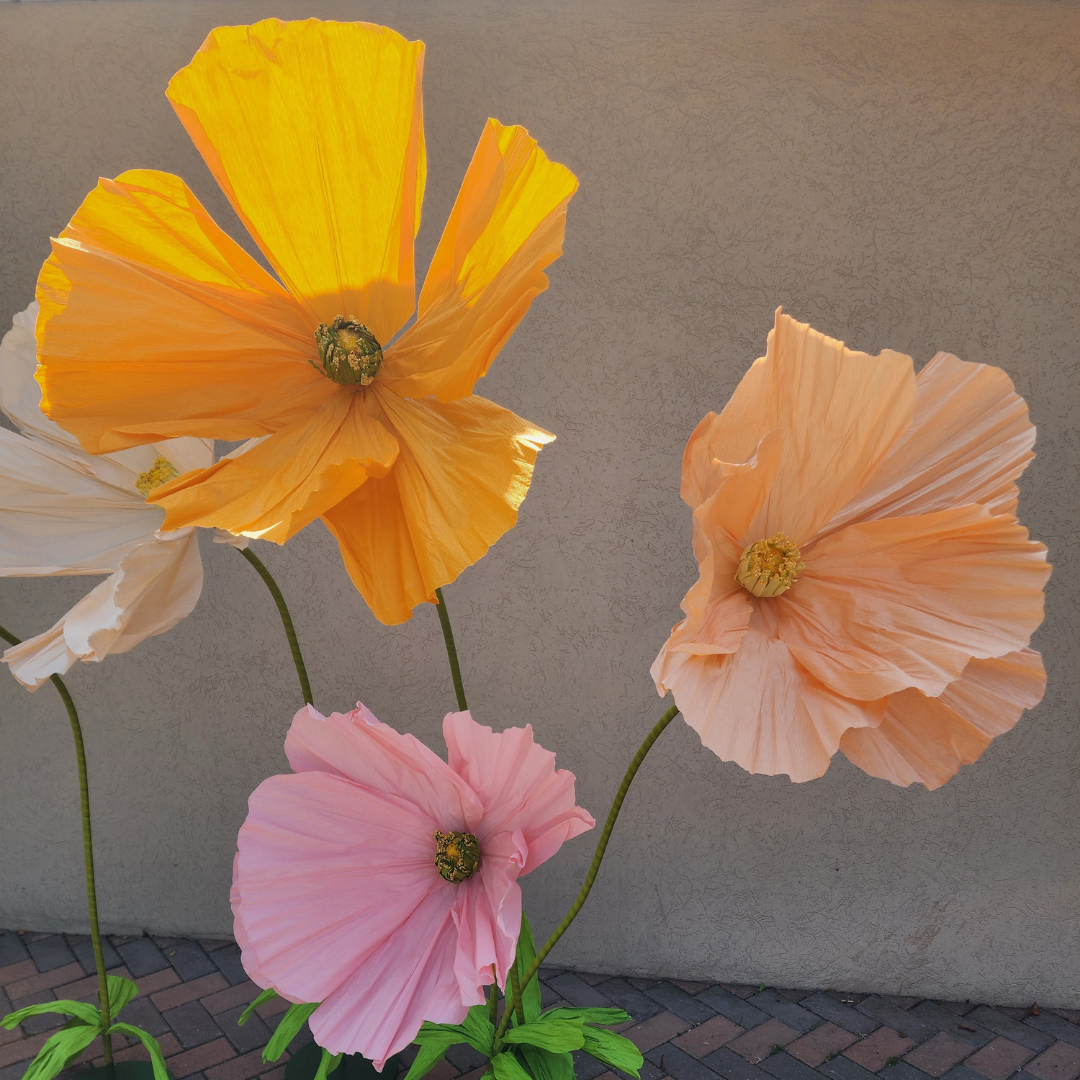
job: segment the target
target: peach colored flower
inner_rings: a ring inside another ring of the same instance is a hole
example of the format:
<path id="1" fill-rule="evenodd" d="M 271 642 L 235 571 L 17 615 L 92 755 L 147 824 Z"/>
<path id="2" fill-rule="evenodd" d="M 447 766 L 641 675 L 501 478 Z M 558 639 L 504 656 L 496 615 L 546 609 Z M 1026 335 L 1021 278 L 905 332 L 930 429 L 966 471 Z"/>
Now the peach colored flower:
<path id="1" fill-rule="evenodd" d="M 424 1020 L 459 1024 L 496 976 L 502 987 L 514 958 L 521 917 L 521 892 L 516 880 L 552 856 L 564 842 L 594 826 L 593 818 L 575 803 L 573 773 L 554 769 L 554 755 L 534 743 L 530 726 L 497 732 L 475 723 L 468 712 L 447 714 L 443 726 L 450 759 L 445 762 L 412 736 L 396 733 L 359 704 L 354 712 L 323 717 L 310 706 L 297 712 L 284 747 L 295 774 L 267 778 L 250 797 L 248 816 L 239 833 L 232 897 L 235 931 L 245 969 L 254 981 L 295 1002 L 322 1002 L 308 1022 L 318 1043 L 333 1053 L 361 1053 L 381 1068 L 386 1059 L 412 1041 Z"/>
<path id="2" fill-rule="evenodd" d="M 720 416 L 710 412 L 694 430 L 684 454 L 681 494 L 694 511 L 694 547 L 701 575 L 681 604 L 687 617 L 676 626 L 651 669 L 660 694 L 669 692 L 706 747 L 752 772 L 789 775 L 796 782 L 822 776 L 838 748 L 862 770 L 900 785 L 941 786 L 1041 699 L 1046 683 L 1041 657 L 1027 646 L 1043 617 L 1043 588 L 1050 572 L 1045 549 L 1017 522 L 1017 479 L 1033 456 L 1035 429 L 1005 372 L 940 352 L 915 377 L 911 358 L 887 349 L 875 357 L 850 350 L 778 311 L 765 356 L 754 362 Z"/>

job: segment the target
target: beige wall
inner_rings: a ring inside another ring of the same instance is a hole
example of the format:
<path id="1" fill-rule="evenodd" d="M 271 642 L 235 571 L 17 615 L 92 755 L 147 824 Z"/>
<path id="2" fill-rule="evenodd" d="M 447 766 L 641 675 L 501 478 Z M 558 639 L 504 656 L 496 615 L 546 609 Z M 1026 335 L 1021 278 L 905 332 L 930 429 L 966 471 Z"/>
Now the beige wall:
<path id="1" fill-rule="evenodd" d="M 1032 406 L 1040 455 L 1023 481 L 1022 515 L 1056 564 L 1040 646 L 1051 677 L 1045 702 L 940 792 L 895 789 L 837 760 L 824 779 L 801 787 L 718 762 L 680 722 L 659 742 L 632 791 L 595 893 L 556 957 L 577 968 L 1080 1006 L 1080 854 L 1078 692 L 1078 144 L 1080 129 L 1080 7 L 1070 2 L 558 2 L 271 0 L 0 4 L 0 318 L 26 305 L 48 243 L 99 176 L 148 166 L 181 173 L 234 236 L 241 232 L 166 102 L 163 88 L 213 25 L 276 15 L 373 19 L 428 42 L 425 107 L 431 170 L 419 255 L 425 266 L 486 116 L 523 124 L 582 180 L 552 281 L 480 390 L 559 435 L 542 456 L 519 526 L 447 591 L 476 717 L 495 726 L 526 721 L 578 776 L 581 801 L 600 817 L 635 746 L 662 709 L 646 672 L 694 575 L 687 512 L 677 497 L 681 446 L 703 412 L 721 405 L 763 344 L 776 305 L 865 351 L 890 346 L 924 361 L 940 348 L 1006 368 Z M 231 852 L 250 789 L 284 764 L 281 745 L 297 695 L 280 628 L 262 585 L 233 551 L 206 544 L 207 588 L 195 613 L 175 630 L 103 665 L 80 665 L 69 679 L 88 729 L 104 920 L 114 928 L 226 935 Z M 434 742 L 452 696 L 433 608 L 396 630 L 376 625 L 349 584 L 330 536 L 315 525 L 283 549 L 259 546 L 293 604 L 320 705 L 327 711 L 363 698 L 381 718 Z M 73 760 L 65 718 L 50 687 L 31 697 L 0 676 L 0 926 L 79 929 L 84 926 Z M 76 580 L 0 582 L 0 620 L 24 635 L 46 628 L 89 584 Z M 577 840 L 526 883 L 529 908 L 545 932 L 570 901 L 593 844 Z"/>

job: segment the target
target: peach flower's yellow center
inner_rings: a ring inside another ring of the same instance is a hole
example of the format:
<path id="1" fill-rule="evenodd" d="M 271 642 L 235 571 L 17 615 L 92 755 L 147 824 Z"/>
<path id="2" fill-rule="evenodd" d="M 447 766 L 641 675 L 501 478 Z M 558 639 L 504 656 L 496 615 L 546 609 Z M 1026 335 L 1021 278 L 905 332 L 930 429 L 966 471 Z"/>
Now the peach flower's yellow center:
<path id="1" fill-rule="evenodd" d="M 439 873 L 445 880 L 455 883 L 460 883 L 469 877 L 478 869 L 480 862 L 480 851 L 477 838 L 474 834 L 451 831 L 436 831 L 434 835 L 436 843 L 436 853 L 434 863 Z"/>
<path id="2" fill-rule="evenodd" d="M 150 468 L 139 475 L 135 482 L 135 487 L 145 498 L 153 490 L 180 475 L 178 471 L 166 457 L 159 455 L 154 460 Z"/>
<path id="3" fill-rule="evenodd" d="M 311 363 L 335 383 L 365 387 L 371 384 L 383 364 L 383 354 L 380 344 L 370 329 L 359 321 L 338 316 L 330 324 L 320 323 L 315 332 L 315 339 L 320 363 Z"/>
<path id="4" fill-rule="evenodd" d="M 782 532 L 749 545 L 742 554 L 734 579 L 756 597 L 772 597 L 784 593 L 794 584 L 797 574 L 804 569 L 799 550 L 795 543 Z"/>

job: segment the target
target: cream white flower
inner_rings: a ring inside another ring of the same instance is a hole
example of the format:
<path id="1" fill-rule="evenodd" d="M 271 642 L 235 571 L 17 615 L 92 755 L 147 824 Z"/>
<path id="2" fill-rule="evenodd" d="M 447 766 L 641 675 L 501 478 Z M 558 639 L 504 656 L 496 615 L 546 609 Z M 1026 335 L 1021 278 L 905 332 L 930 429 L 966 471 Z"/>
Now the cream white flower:
<path id="1" fill-rule="evenodd" d="M 157 481 L 213 463 L 213 440 L 181 438 L 104 455 L 87 455 L 75 438 L 40 412 L 41 391 L 34 377 L 36 366 L 35 324 L 38 306 L 36 302 L 13 318 L 13 326 L 0 343 L 0 409 L 21 433 L 0 428 L 0 576 L 108 575 L 50 629 L 5 651 L 2 658 L 18 681 L 32 691 L 51 675 L 65 673 L 76 660 L 99 661 L 109 654 L 127 651 L 148 637 L 165 632 L 192 611 L 201 593 L 203 570 L 194 527 L 161 533 L 164 510 L 145 502 L 145 492 Z M 244 548 L 248 540 L 221 532 L 218 539 Z"/>

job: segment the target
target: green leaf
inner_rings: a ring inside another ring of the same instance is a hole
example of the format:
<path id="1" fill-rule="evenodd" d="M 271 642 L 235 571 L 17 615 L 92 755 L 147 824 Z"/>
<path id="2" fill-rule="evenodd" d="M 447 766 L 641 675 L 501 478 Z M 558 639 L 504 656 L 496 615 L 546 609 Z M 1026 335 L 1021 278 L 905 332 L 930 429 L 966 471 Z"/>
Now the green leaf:
<path id="1" fill-rule="evenodd" d="M 557 1054 L 524 1044 L 519 1050 L 536 1080 L 575 1080 L 573 1057 L 569 1052 Z"/>
<path id="2" fill-rule="evenodd" d="M 332 1056 L 329 1051 L 322 1047 L 322 1053 L 321 1060 L 315 1075 L 314 1080 L 326 1080 L 327 1076 L 339 1067 L 343 1056 L 342 1052 Z"/>
<path id="3" fill-rule="evenodd" d="M 77 1019 L 68 1022 L 74 1026 L 66 1025 L 47 1040 L 23 1076 L 23 1080 L 50 1080 L 65 1068 L 69 1060 L 78 1054 L 92 1043 L 99 1033 L 99 1024 L 89 1025 Z"/>
<path id="4" fill-rule="evenodd" d="M 262 1053 L 263 1062 L 276 1061 L 282 1056 L 289 1044 L 299 1032 L 312 1013 L 318 1008 L 320 1003 L 305 1003 L 301 1004 L 292 1004 L 284 1015 Z"/>
<path id="5" fill-rule="evenodd" d="M 527 1044 L 556 1053 L 566 1052 L 582 1048 L 586 1042 L 580 1021 L 560 1019 L 548 1021 L 542 1019 L 538 1022 L 509 1029 L 503 1035 L 503 1042 L 514 1044 Z"/>
<path id="6" fill-rule="evenodd" d="M 459 1043 L 469 1042 L 463 1026 L 459 1025 L 442 1024 L 425 1021 L 420 1028 L 414 1042 L 422 1044 L 428 1041 L 436 1041 L 445 1036 L 454 1036 Z"/>
<path id="7" fill-rule="evenodd" d="M 155 1080 L 170 1080 L 170 1075 L 167 1069 L 163 1053 L 158 1042 L 154 1036 L 139 1027 L 121 1022 L 112 1025 L 109 1029 L 109 1033 L 119 1033 L 129 1035 L 140 1040 L 150 1055 Z"/>
<path id="8" fill-rule="evenodd" d="M 643 1057 L 635 1045 L 628 1039 L 614 1032 L 588 1026 L 583 1029 L 584 1037 L 584 1051 L 596 1059 L 635 1078 L 639 1077 L 639 1071 L 643 1063 Z"/>
<path id="9" fill-rule="evenodd" d="M 549 1010 L 542 1015 L 541 1021 L 564 1020 L 573 1020 L 584 1023 L 600 1024 L 606 1026 L 616 1025 L 629 1022 L 632 1018 L 629 1014 L 619 1008 L 573 1008 L 562 1007 Z"/>
<path id="10" fill-rule="evenodd" d="M 54 1013 L 77 1018 L 81 1023 L 93 1026 L 95 1030 L 99 1030 L 101 1021 L 99 1010 L 91 1004 L 72 1000 L 55 1000 L 25 1007 L 9 1014 L 0 1021 L 0 1025 L 10 1030 L 27 1018 L 33 1016 Z"/>
<path id="11" fill-rule="evenodd" d="M 471 1007 L 464 1021 L 460 1026 L 466 1041 L 481 1053 L 490 1058 L 492 1054 L 495 1032 L 495 1028 L 488 1017 L 486 1004 Z"/>
<path id="12" fill-rule="evenodd" d="M 449 1047 L 466 1041 L 464 1033 L 458 1025 L 435 1025 L 424 1022 L 414 1041 L 421 1047 L 404 1080 L 418 1080 L 428 1072 L 442 1058 Z"/>
<path id="13" fill-rule="evenodd" d="M 238 1026 L 243 1026 L 250 1018 L 252 1014 L 260 1005 L 277 997 L 278 995 L 276 991 L 272 989 L 265 989 L 248 1005 L 237 1021 Z"/>
<path id="14" fill-rule="evenodd" d="M 111 1017 L 115 1019 L 124 1007 L 139 994 L 139 989 L 133 981 L 122 977 L 107 975 L 107 990 Z"/>
<path id="15" fill-rule="evenodd" d="M 519 980 L 523 980 L 526 972 L 535 958 L 535 945 L 528 919 L 523 911 L 515 961 L 517 967 Z M 522 1002 L 526 1023 L 530 1023 L 538 1019 L 541 1012 L 541 990 L 536 974 L 527 984 L 522 986 Z"/>
<path id="16" fill-rule="evenodd" d="M 529 1074 L 512 1054 L 503 1052 L 496 1055 L 491 1059 L 491 1066 L 496 1080 L 532 1080 Z"/>

